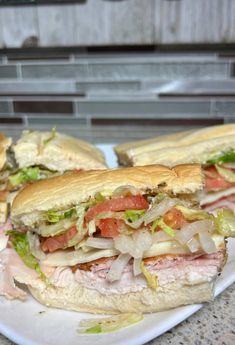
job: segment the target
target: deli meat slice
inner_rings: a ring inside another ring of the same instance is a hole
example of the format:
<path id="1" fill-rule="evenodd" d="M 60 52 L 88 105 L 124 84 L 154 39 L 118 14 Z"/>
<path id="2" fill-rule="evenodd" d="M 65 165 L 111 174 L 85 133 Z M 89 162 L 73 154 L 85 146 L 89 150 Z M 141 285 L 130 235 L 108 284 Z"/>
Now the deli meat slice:
<path id="1" fill-rule="evenodd" d="M 0 295 L 4 295 L 9 299 L 25 299 L 27 294 L 23 290 L 16 286 L 15 281 L 16 280 L 20 282 L 26 282 L 33 285 L 38 281 L 38 276 L 37 272 L 27 267 L 20 258 L 13 248 L 7 248 L 0 252 Z"/>
<path id="2" fill-rule="evenodd" d="M 225 208 L 229 208 L 235 212 L 235 194 L 228 196 L 215 201 L 215 202 L 203 205 L 203 209 L 208 212 L 212 212 L 216 210 L 217 209 Z"/>

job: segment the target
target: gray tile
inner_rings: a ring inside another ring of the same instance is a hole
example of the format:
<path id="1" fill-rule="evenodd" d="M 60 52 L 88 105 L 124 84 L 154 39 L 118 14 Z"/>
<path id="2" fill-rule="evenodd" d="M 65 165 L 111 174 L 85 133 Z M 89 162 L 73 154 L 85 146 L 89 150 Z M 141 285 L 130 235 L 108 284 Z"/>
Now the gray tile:
<path id="1" fill-rule="evenodd" d="M 227 77 L 229 74 L 229 64 L 225 62 L 190 62 L 186 61 L 178 62 L 171 61 L 151 62 L 147 60 L 143 63 L 139 63 L 134 60 L 132 62 L 124 63 L 123 62 L 117 63 L 91 63 L 89 66 L 89 77 L 100 80 L 107 79 L 120 80 L 124 78 L 129 79 L 138 78 L 154 79 L 158 79 L 191 78 L 195 77 L 198 78 L 216 78 Z"/>
<path id="2" fill-rule="evenodd" d="M 10 112 L 11 112 L 11 105 L 9 101 L 4 101 L 0 100 L 0 113 L 4 113 L 6 114 Z"/>
<path id="3" fill-rule="evenodd" d="M 163 94 L 173 93 L 174 94 L 182 94 L 184 95 L 191 94 L 195 95 L 200 94 L 213 94 L 217 95 L 230 94 L 235 94 L 235 80 L 230 79 L 215 80 L 211 80 L 195 79 L 193 80 L 178 80 L 170 81 L 164 85 L 159 91 Z M 154 82 L 150 82 L 145 86 L 151 89 L 156 88 Z"/>
<path id="4" fill-rule="evenodd" d="M 201 115 L 203 117 L 209 116 L 210 110 L 210 102 L 206 101 L 156 101 L 147 101 L 135 99 L 130 101 L 124 101 L 120 100 L 114 101 L 103 100 L 97 101 L 92 101 L 90 100 L 77 102 L 78 115 L 82 116 L 85 115 L 90 115 L 94 117 L 104 117 L 111 118 L 115 115 L 120 115 L 124 117 L 143 117 L 153 118 L 157 117 L 159 118 L 164 117 L 165 119 L 167 115 L 170 117 L 179 117 L 184 118 Z"/>
<path id="5" fill-rule="evenodd" d="M 51 113 L 49 118 L 49 116 L 47 117 L 43 116 L 43 120 L 41 116 L 32 116 L 28 115 L 27 118 L 27 122 L 29 126 L 35 126 L 35 125 L 48 127 L 59 126 L 66 127 L 70 126 L 74 126 L 87 125 L 87 119 L 75 118 L 69 118 L 65 116 L 63 117 L 51 116 Z"/>
<path id="6" fill-rule="evenodd" d="M 76 90 L 79 91 L 83 92 L 96 91 L 123 91 L 136 90 L 140 90 L 140 82 L 136 81 L 102 81 L 98 82 L 94 81 L 88 82 L 84 82 L 80 81 L 82 82 L 76 82 Z"/>
<path id="7" fill-rule="evenodd" d="M 152 64 L 151 74 L 151 78 L 159 79 L 163 78 L 168 79 L 181 78 L 179 79 L 186 78 L 206 78 L 217 79 L 229 76 L 229 63 L 223 62 L 201 62 L 203 63 L 194 62 L 170 63 L 166 62 L 167 63 Z"/>
<path id="8" fill-rule="evenodd" d="M 36 78 L 41 79 L 45 78 L 50 79 L 67 79 L 65 78 L 76 79 L 74 78 L 81 79 L 88 78 L 89 73 L 88 64 L 70 64 L 62 63 L 58 64 L 52 63 L 48 64 L 44 63 L 45 64 L 22 64 L 21 71 L 22 69 L 22 78 Z"/>
<path id="9" fill-rule="evenodd" d="M 59 80 L 55 82 L 51 81 L 37 81 L 39 80 L 32 81 L 12 80 L 14 81 L 4 80 L 0 80 L 0 92 L 5 92 L 3 93 L 10 92 L 19 93 L 23 93 L 27 92 L 32 93 L 63 92 L 71 92 L 75 91 L 75 83 L 74 83 L 70 81 L 61 81 Z"/>
<path id="10" fill-rule="evenodd" d="M 16 65 L 0 65 L 0 78 L 16 78 L 17 76 Z"/>
<path id="11" fill-rule="evenodd" d="M 120 58 L 120 63 L 90 63 L 86 62 L 82 63 L 38 64 L 22 64 L 22 74 L 23 78 L 61 78 L 59 79 L 68 78 L 77 79 L 81 81 L 99 81 L 106 80 L 104 81 L 134 80 L 139 78 L 152 80 L 181 78 L 203 78 L 220 79 L 228 76 L 229 72 L 229 64 L 225 62 L 169 62 L 165 61 L 155 63 L 146 61 L 145 63 L 139 63 L 134 60 L 127 63 L 122 62 Z"/>
<path id="12" fill-rule="evenodd" d="M 229 116 L 233 117 L 234 115 L 234 121 L 235 119 L 235 100 L 222 100 L 220 101 L 214 101 L 213 107 L 215 112 L 216 116 L 224 115 L 225 116 Z"/>

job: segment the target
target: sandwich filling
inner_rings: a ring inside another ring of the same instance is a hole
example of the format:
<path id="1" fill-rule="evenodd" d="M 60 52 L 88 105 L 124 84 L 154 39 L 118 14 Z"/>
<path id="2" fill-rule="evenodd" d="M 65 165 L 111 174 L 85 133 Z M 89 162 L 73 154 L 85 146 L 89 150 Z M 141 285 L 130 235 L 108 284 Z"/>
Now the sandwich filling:
<path id="1" fill-rule="evenodd" d="M 27 268 L 27 279 L 29 285 L 35 285 L 35 271 L 41 284 L 63 287 L 73 284 L 78 284 L 89 289 L 94 289 L 103 294 L 123 294 L 142 290 L 148 287 L 155 290 L 159 287 L 174 283 L 180 286 L 187 285 L 193 285 L 213 281 L 222 268 L 225 258 L 225 237 L 235 236 L 235 215 L 230 209 L 219 210 L 215 216 L 198 208 L 193 200 L 187 195 L 174 195 L 167 193 L 146 191 L 145 195 L 132 186 L 123 186 L 118 188 L 110 195 L 99 193 L 79 205 L 72 205 L 66 209 L 55 209 L 45 212 L 41 212 L 40 219 L 33 226 L 18 225 L 17 231 L 8 224 L 8 228 L 1 229 L 3 247 L 8 247 L 0 253 L 5 259 L 0 258 L 0 276 L 8 269 L 11 279 L 11 287 L 10 291 L 14 290 L 14 279 L 19 280 L 11 267 L 13 252 L 17 253 Z M 13 298 L 20 293 L 6 293 L 6 285 L 0 287 L 0 292 L 8 297 Z M 32 271 L 31 279 L 28 271 Z M 7 250 L 7 255 L 3 254 Z"/>
<path id="2" fill-rule="evenodd" d="M 208 160 L 204 166 L 205 186 L 204 192 L 202 192 L 200 196 L 201 201 L 201 205 L 206 211 L 212 212 L 218 208 L 229 208 L 235 211 L 235 150 L 231 150 L 219 154 L 215 156 Z"/>

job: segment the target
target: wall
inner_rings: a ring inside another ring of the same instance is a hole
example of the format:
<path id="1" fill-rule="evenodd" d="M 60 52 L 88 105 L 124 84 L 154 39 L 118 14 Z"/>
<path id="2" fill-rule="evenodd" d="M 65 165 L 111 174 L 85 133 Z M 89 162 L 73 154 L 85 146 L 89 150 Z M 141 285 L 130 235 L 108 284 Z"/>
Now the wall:
<path id="1" fill-rule="evenodd" d="M 89 46 L 131 44 L 158 44 L 201 43 L 230 43 L 235 42 L 235 0 L 124 0 L 119 2 L 100 0 L 89 0 L 85 3 L 81 4 L 0 7 L 0 47 L 16 47 L 35 46 L 44 47 L 67 46 Z"/>
<path id="2" fill-rule="evenodd" d="M 17 55 L 10 53 L 0 56 L 0 130 L 6 131 L 14 136 L 17 129 L 30 128 L 48 129 L 56 125 L 58 129 L 93 142 L 120 142 L 133 139 L 139 139 L 190 128 L 216 124 L 234 122 L 235 116 L 235 84 L 234 75 L 235 55 L 231 53 L 184 53 L 180 52 L 172 54 L 154 53 L 139 54 L 135 53 L 123 54 L 79 54 L 62 52 L 53 56 L 52 52 L 47 54 L 31 56 L 22 52 Z"/>

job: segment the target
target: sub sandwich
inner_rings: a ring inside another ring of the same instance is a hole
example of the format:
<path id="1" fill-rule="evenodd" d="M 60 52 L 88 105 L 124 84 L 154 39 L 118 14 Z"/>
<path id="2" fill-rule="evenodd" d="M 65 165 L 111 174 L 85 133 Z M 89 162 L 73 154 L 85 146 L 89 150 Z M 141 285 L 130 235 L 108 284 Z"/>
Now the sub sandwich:
<path id="1" fill-rule="evenodd" d="M 86 142 L 57 132 L 53 130 L 50 132 L 28 131 L 24 131 L 22 135 L 16 144 L 12 144 L 11 138 L 7 138 L 2 134 L 0 134 L 0 224 L 5 222 L 7 217 L 8 201 L 10 201 L 14 195 L 13 191 L 17 191 L 23 186 L 28 183 L 38 180 L 43 179 L 62 174 L 66 171 L 77 170 L 104 169 L 106 166 L 104 157 L 101 151 L 92 145 Z"/>
<path id="2" fill-rule="evenodd" d="M 162 164 L 170 167 L 179 164 L 197 163 L 202 164 L 205 177 L 205 186 L 204 190 L 200 195 L 200 203 L 202 207 L 209 211 L 213 211 L 214 209 L 227 207 L 235 211 L 235 124 L 222 125 L 210 127 L 198 130 L 182 132 L 170 135 L 161 136 L 152 139 L 121 144 L 115 147 L 115 151 L 121 164 L 126 165 L 141 166 L 151 164 Z"/>
<path id="3" fill-rule="evenodd" d="M 171 168 L 158 165 L 83 172 L 73 172 L 26 186 L 14 199 L 12 207 L 12 223 L 4 234 L 7 238 L 0 254 L 0 293 L 11 299 L 16 298 L 25 299 L 26 293 L 17 286 L 17 282 L 26 284 L 34 297 L 43 304 L 53 307 L 96 313 L 146 313 L 164 310 L 183 305 L 213 300 L 213 285 L 226 260 L 226 237 L 234 236 L 235 218 L 231 210 L 220 210 L 217 217 L 200 209 L 195 198 L 195 192 L 203 187 L 202 173 L 199 165 L 181 165 Z"/>

